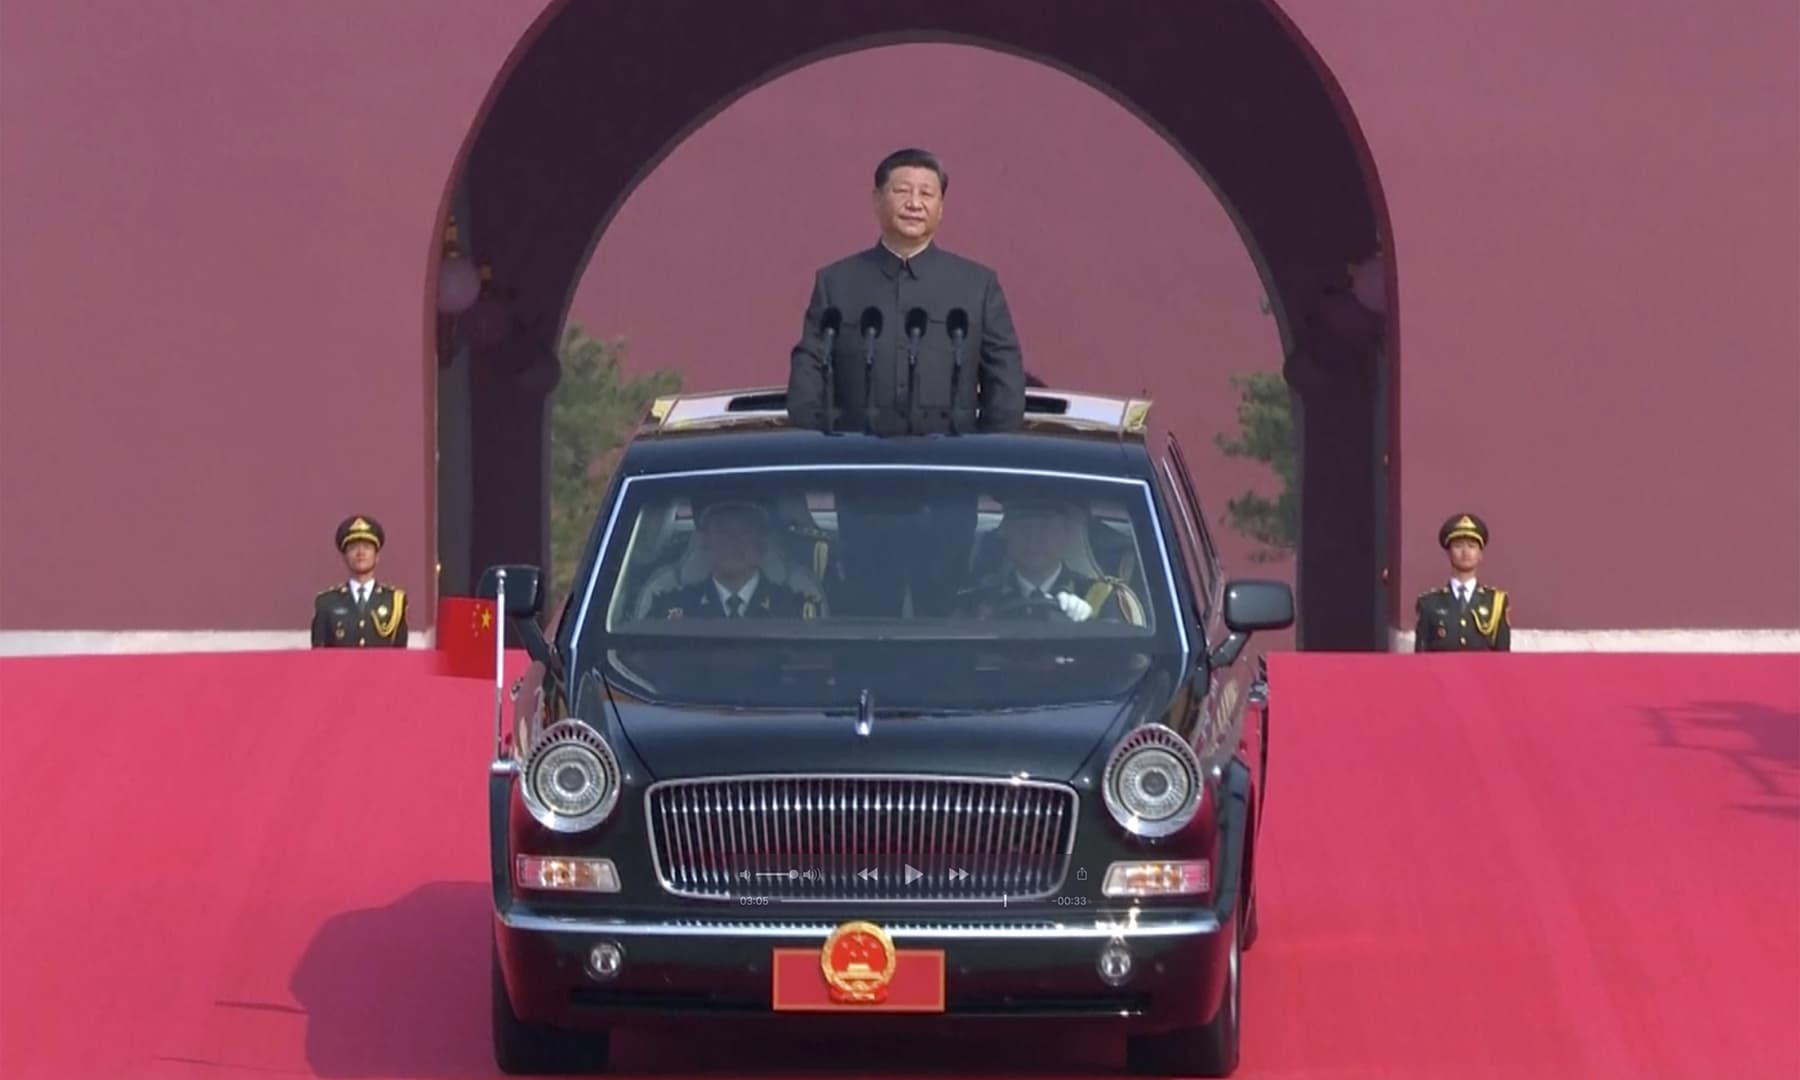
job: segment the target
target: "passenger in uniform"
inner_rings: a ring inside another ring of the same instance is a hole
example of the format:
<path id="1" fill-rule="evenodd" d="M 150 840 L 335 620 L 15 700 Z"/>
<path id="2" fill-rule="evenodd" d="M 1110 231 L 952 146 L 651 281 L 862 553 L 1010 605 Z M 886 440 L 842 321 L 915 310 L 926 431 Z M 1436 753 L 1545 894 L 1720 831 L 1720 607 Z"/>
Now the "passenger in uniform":
<path id="1" fill-rule="evenodd" d="M 1440 545 L 1448 552 L 1452 573 L 1447 583 L 1420 594 L 1416 602 L 1414 652 L 1477 651 L 1511 651 L 1509 597 L 1505 591 L 1480 582 L 1475 574 L 1482 561 L 1490 533 L 1483 519 L 1473 514 L 1459 514 L 1446 521 L 1439 532 Z"/>
<path id="2" fill-rule="evenodd" d="M 406 647 L 408 638 L 405 590 L 375 581 L 375 572 L 386 536 L 382 527 L 373 517 L 357 515 L 342 521 L 336 532 L 336 544 L 349 572 L 347 580 L 317 593 L 311 628 L 311 643 L 314 648 L 349 647 Z"/>
<path id="3" fill-rule="evenodd" d="M 765 509 L 754 503 L 728 499 L 706 506 L 697 516 L 695 538 L 709 575 L 699 582 L 661 593 L 650 599 L 646 619 L 711 618 L 816 618 L 818 605 L 807 595 L 764 577 L 761 568 L 770 544 L 770 523 Z"/>
<path id="4" fill-rule="evenodd" d="M 958 612 L 981 619 L 1027 619 L 1122 622 L 1142 626 L 1148 623 L 1142 603 L 1125 582 L 1117 577 L 1091 578 L 1068 568 L 1064 555 L 1078 528 L 1072 506 L 1056 500 L 1022 499 L 1007 503 L 999 530 L 1006 552 L 1001 565 L 958 594 Z"/>

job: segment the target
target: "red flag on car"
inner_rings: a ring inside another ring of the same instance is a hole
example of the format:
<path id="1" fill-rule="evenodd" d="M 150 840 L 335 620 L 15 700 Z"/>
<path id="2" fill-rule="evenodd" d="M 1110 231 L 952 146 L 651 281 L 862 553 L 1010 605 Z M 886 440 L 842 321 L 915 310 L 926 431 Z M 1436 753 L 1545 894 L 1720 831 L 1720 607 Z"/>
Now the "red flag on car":
<path id="1" fill-rule="evenodd" d="M 492 680 L 495 676 L 495 657 L 497 636 L 500 632 L 500 622 L 493 600 L 452 596 L 440 598 L 437 644 L 442 656 L 442 673 L 451 676 Z"/>

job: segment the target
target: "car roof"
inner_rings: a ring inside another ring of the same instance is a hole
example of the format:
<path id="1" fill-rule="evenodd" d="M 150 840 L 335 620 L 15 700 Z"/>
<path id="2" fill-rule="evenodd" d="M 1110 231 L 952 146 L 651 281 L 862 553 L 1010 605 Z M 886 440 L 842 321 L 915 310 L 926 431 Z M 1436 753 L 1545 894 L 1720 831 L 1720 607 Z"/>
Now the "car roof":
<path id="1" fill-rule="evenodd" d="M 685 472 L 729 468 L 842 464 L 1025 469 L 1111 475 L 1150 476 L 1151 466 L 1144 445 L 1151 400 L 1041 389 L 1028 391 L 1025 420 L 1017 432 L 926 436 L 875 436 L 854 432 L 832 435 L 791 424 L 786 412 L 786 388 L 760 388 L 734 391 L 660 397 L 653 402 L 622 456 L 620 471 L 630 474 Z"/>

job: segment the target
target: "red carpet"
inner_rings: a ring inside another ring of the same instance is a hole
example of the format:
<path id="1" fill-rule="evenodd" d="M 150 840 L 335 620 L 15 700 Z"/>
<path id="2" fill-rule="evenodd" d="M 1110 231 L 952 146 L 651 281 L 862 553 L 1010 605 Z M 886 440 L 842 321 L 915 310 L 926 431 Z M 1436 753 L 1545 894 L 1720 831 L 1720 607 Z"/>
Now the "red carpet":
<path id="1" fill-rule="evenodd" d="M 1800 658 L 1513 655 L 1509 657 L 1278 657 L 1268 819 L 1261 853 L 1261 939 L 1247 958 L 1244 1077 L 1295 1080 L 1498 1078 L 1784 1078 L 1800 1077 Z M 435 1078 L 489 1076 L 482 784 L 490 738 L 492 692 L 480 683 L 433 678 L 430 655 L 301 654 L 0 660 L 0 1074 L 9 1080 L 295 1076 Z M 779 1072 L 815 1074 L 1117 1073 L 1117 1045 L 1088 1034 L 949 1045 L 760 1045 L 632 1036 L 618 1042 L 620 1073 Z"/>

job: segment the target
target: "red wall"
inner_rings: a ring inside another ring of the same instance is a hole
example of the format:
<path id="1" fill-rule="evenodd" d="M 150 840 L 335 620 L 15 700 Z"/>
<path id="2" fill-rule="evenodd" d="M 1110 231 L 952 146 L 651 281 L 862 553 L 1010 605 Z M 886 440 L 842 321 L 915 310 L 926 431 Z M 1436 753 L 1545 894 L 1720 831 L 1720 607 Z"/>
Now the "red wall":
<path id="1" fill-rule="evenodd" d="M 492 78 L 535 12 L 476 0 L 390 0 L 310 15 L 304 6 L 135 5 L 95 1 L 5 8 L 0 31 L 0 628 L 298 628 L 314 590 L 338 574 L 328 535 L 342 514 L 370 510 L 389 525 L 391 575 L 418 588 L 430 580 L 432 428 L 423 291 L 435 217 L 461 143 Z M 1800 55 L 1800 16 L 1782 0 L 1742 0 L 1729 20 L 1697 8 L 1526 0 L 1476 16 L 1425 0 L 1358 5 L 1295 0 L 1283 4 L 1338 76 L 1371 145 L 1394 223 L 1401 292 L 1404 583 L 1410 592 L 1439 576 L 1436 524 L 1452 510 L 1477 509 L 1496 528 L 1490 575 L 1515 589 L 1521 626 L 1800 626 L 1800 578 L 1768 569 L 1800 561 Z M 945 242 L 1001 268 L 1035 367 L 1060 380 L 1154 393 L 1174 411 L 1196 458 L 1231 418 L 1225 375 L 1278 362 L 1247 255 L 1200 181 L 1116 105 L 1058 73 L 962 48 L 916 48 L 839 58 L 755 91 L 678 150 L 621 210 L 578 294 L 573 316 L 597 333 L 629 337 L 636 366 L 683 365 L 693 386 L 779 380 L 811 267 L 869 239 L 866 172 L 882 151 L 912 141 L 940 148 L 954 171 Z M 1254 474 L 1215 461 L 1205 465 L 1216 505 Z M 891 88 L 924 66 L 932 71 L 897 109 Z M 712 293 L 704 312 L 679 297 Z"/>

